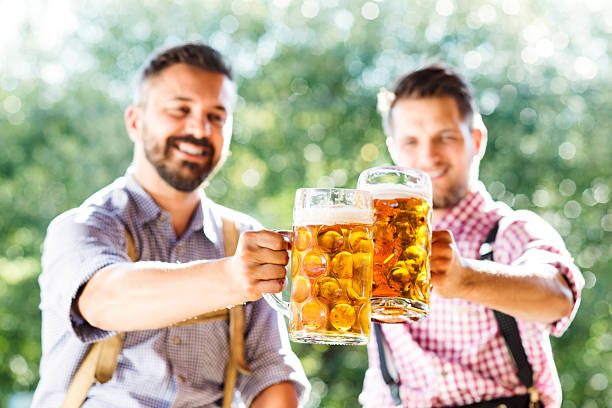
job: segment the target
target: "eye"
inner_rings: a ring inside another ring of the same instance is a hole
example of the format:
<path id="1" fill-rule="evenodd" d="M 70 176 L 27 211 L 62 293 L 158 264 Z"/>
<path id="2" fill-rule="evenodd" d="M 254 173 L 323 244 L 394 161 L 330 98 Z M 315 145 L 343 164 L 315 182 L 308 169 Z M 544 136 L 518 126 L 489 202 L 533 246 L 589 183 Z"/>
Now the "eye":
<path id="1" fill-rule="evenodd" d="M 449 143 L 454 141 L 458 139 L 457 138 L 454 134 L 446 133 L 447 134 L 443 134 L 439 137 L 442 142 Z"/>
<path id="2" fill-rule="evenodd" d="M 417 141 L 414 139 L 405 139 L 400 143 L 401 147 L 405 148 L 409 148 L 413 147 L 417 145 Z"/>
<path id="3" fill-rule="evenodd" d="M 219 124 L 223 124 L 225 120 L 225 117 L 219 114 L 215 113 L 209 113 L 208 116 L 208 120 L 212 123 Z"/>
<path id="4" fill-rule="evenodd" d="M 190 108 L 187 106 L 178 106 L 174 107 L 169 107 L 168 111 L 171 115 L 179 117 L 180 116 L 184 116 L 190 113 Z"/>

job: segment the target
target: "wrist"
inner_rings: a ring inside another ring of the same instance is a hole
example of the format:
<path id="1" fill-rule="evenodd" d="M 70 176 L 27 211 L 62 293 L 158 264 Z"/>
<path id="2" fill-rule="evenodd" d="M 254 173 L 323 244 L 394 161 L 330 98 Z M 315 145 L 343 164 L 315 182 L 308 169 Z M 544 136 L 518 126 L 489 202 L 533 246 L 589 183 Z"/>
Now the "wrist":
<path id="1" fill-rule="evenodd" d="M 459 286 L 459 297 L 465 300 L 472 301 L 474 292 L 478 281 L 477 277 L 478 273 L 477 270 L 478 268 L 476 264 L 475 265 L 476 260 L 463 259 L 460 265 L 461 273 L 460 272 L 461 279 L 461 283 Z"/>

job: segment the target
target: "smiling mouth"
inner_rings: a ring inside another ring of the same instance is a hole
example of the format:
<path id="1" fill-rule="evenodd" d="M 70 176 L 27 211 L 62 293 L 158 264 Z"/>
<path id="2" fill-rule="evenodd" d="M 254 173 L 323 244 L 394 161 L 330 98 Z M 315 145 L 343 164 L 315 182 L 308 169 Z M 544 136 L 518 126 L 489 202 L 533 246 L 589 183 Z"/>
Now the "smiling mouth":
<path id="1" fill-rule="evenodd" d="M 205 157 L 209 155 L 211 151 L 210 147 L 202 146 L 196 146 L 190 143 L 183 142 L 179 142 L 174 145 L 180 152 L 193 156 L 201 157 Z"/>
<path id="2" fill-rule="evenodd" d="M 432 179 L 438 178 L 446 174 L 447 169 L 445 168 L 443 169 L 442 169 L 434 171 L 428 171 L 426 172 L 430 177 Z"/>

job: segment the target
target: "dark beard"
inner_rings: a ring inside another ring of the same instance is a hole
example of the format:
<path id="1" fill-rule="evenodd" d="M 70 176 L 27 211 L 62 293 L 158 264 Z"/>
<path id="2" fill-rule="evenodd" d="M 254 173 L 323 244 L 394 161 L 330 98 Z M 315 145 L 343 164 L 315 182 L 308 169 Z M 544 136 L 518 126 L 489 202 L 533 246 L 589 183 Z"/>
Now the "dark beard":
<path id="1" fill-rule="evenodd" d="M 172 136 L 167 139 L 162 152 L 162 146 L 149 143 L 144 143 L 144 149 L 146 158 L 155 168 L 160 177 L 175 189 L 184 192 L 191 192 L 197 189 L 211 173 L 213 167 L 213 159 L 215 151 L 214 146 L 210 143 L 208 139 L 197 139 L 189 135 L 185 136 Z M 170 149 L 179 141 L 185 141 L 201 147 L 207 147 L 209 159 L 206 163 L 202 165 L 192 162 L 182 161 L 179 169 L 173 168 L 168 161 Z M 188 169 L 189 176 L 182 175 L 181 169 Z"/>
<path id="2" fill-rule="evenodd" d="M 434 190 L 433 199 L 433 205 L 434 209 L 449 209 L 455 206 L 464 197 L 467 190 L 467 185 L 457 185 L 446 194 L 442 196 L 436 195 Z"/>

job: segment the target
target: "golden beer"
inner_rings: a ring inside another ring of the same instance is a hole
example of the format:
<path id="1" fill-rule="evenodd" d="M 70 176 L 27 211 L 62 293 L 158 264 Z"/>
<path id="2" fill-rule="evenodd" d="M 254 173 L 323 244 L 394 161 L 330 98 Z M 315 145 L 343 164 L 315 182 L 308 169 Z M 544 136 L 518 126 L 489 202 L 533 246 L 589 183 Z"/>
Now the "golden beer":
<path id="1" fill-rule="evenodd" d="M 376 322 L 389 323 L 400 323 L 419 320 L 427 316 L 429 309 L 430 277 L 431 225 L 432 210 L 431 201 L 431 183 L 427 174 L 414 170 L 395 167 L 383 167 L 366 170 L 360 177 L 358 187 L 369 190 L 373 194 L 375 222 L 374 233 L 374 269 L 372 299 L 372 320 Z M 388 178 L 392 175 L 396 180 Z"/>
<path id="2" fill-rule="evenodd" d="M 331 342 L 337 337 L 345 345 L 353 336 L 353 344 L 365 344 L 369 336 L 370 304 L 372 281 L 373 249 L 373 225 L 357 223 L 340 223 L 332 225 L 314 225 L 294 226 L 293 233 L 294 238 L 291 271 L 292 280 L 290 338 L 295 341 L 317 342 L 322 336 Z"/>
<path id="3" fill-rule="evenodd" d="M 264 299 L 275 309 L 289 318 L 289 336 L 292 341 L 311 343 L 355 345 L 367 344 L 369 340 L 369 327 L 371 316 L 371 300 L 374 246 L 373 240 L 374 216 L 372 195 L 368 191 L 336 188 L 304 188 L 297 190 L 293 214 L 293 231 L 280 231 L 291 243 L 291 302 L 285 302 L 279 294 L 263 294 Z"/>

